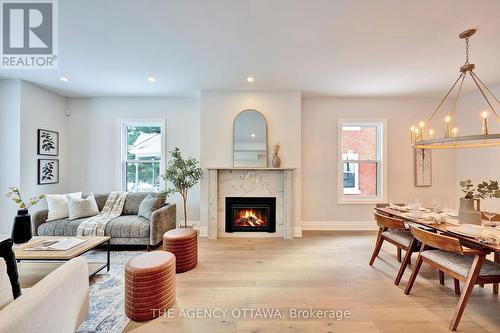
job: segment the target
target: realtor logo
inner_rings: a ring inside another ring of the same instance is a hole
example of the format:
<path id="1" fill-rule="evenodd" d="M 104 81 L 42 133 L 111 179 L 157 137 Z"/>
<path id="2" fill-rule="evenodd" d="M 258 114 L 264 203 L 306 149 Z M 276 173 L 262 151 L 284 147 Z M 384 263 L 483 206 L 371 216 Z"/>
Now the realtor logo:
<path id="1" fill-rule="evenodd" d="M 2 69 L 13 68 L 35 69 L 52 68 L 57 68 L 57 62 L 58 39 L 57 32 L 57 0 L 34 0 L 30 1 L 12 0 L 0 0 L 1 8 L 1 12 L 0 16 L 2 21 L 1 28 L 1 65 Z"/>

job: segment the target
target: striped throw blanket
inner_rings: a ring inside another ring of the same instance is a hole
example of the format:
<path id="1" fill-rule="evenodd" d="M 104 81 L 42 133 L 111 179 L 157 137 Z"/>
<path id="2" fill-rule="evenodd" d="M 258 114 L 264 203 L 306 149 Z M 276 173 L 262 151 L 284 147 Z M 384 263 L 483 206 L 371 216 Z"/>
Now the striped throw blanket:
<path id="1" fill-rule="evenodd" d="M 104 236 L 105 232 L 106 226 L 109 222 L 118 217 L 122 214 L 123 207 L 128 193 L 119 191 L 115 191 L 110 193 L 105 205 L 101 212 L 98 215 L 91 217 L 80 224 L 77 229 L 77 236 Z"/>

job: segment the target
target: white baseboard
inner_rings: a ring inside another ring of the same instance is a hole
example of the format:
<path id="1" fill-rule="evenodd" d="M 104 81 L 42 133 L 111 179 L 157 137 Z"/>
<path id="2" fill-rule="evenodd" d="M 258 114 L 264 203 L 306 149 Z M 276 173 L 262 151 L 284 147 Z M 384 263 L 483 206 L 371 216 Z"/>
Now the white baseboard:
<path id="1" fill-rule="evenodd" d="M 193 228 L 199 231 L 199 237 L 208 237 L 208 227 L 200 227 L 200 221 L 194 221 L 188 220 L 188 224 L 189 226 L 193 226 Z M 184 221 L 182 218 L 179 220 L 179 224 L 184 225 Z"/>
<path id="2" fill-rule="evenodd" d="M 197 227 L 199 231 L 199 236 L 202 237 L 208 237 L 208 227 Z"/>
<path id="3" fill-rule="evenodd" d="M 200 221 L 190 221 L 189 224 L 194 226 L 195 229 L 199 230 L 199 237 L 208 237 L 208 227 L 204 226 L 198 226 L 200 225 Z M 302 237 L 302 228 L 300 227 L 294 227 L 293 232 L 293 236 L 294 238 L 298 238 Z"/>
<path id="4" fill-rule="evenodd" d="M 374 221 L 302 221 L 302 230 L 307 230 L 342 231 L 355 231 L 374 230 L 379 229 Z"/>
<path id="5" fill-rule="evenodd" d="M 293 237 L 296 238 L 301 238 L 302 236 L 302 227 L 294 227 L 293 232 Z"/>

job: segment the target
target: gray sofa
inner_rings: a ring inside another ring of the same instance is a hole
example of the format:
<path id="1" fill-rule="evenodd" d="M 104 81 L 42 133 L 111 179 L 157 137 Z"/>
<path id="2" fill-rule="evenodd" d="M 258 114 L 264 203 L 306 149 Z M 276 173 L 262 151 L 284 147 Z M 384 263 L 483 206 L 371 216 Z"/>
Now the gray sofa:
<path id="1" fill-rule="evenodd" d="M 150 245 L 155 246 L 160 243 L 164 232 L 176 228 L 176 208 L 175 204 L 166 204 L 152 213 L 150 220 L 137 216 L 140 203 L 150 193 L 129 193 L 125 201 L 122 215 L 108 223 L 105 230 L 105 235 L 111 237 L 110 244 L 127 245 L 145 245 L 149 248 Z M 35 213 L 32 218 L 33 230 L 34 235 L 45 236 L 75 236 L 79 224 L 87 218 L 71 220 L 63 219 L 46 222 L 48 210 L 42 210 Z M 103 208 L 110 193 L 105 194 L 96 194 L 95 198 L 100 211 Z"/>

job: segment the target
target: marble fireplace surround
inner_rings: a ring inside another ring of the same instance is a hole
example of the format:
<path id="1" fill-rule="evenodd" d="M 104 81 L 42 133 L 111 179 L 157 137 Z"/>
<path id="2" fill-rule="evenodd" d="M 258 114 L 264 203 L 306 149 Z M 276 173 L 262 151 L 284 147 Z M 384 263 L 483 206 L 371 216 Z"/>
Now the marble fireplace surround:
<path id="1" fill-rule="evenodd" d="M 208 239 L 214 239 L 228 237 L 279 237 L 285 239 L 293 239 L 294 213 L 294 168 L 208 168 L 209 203 L 208 212 Z M 225 197 L 276 197 L 276 233 L 258 232 L 243 232 L 225 233 Z"/>

